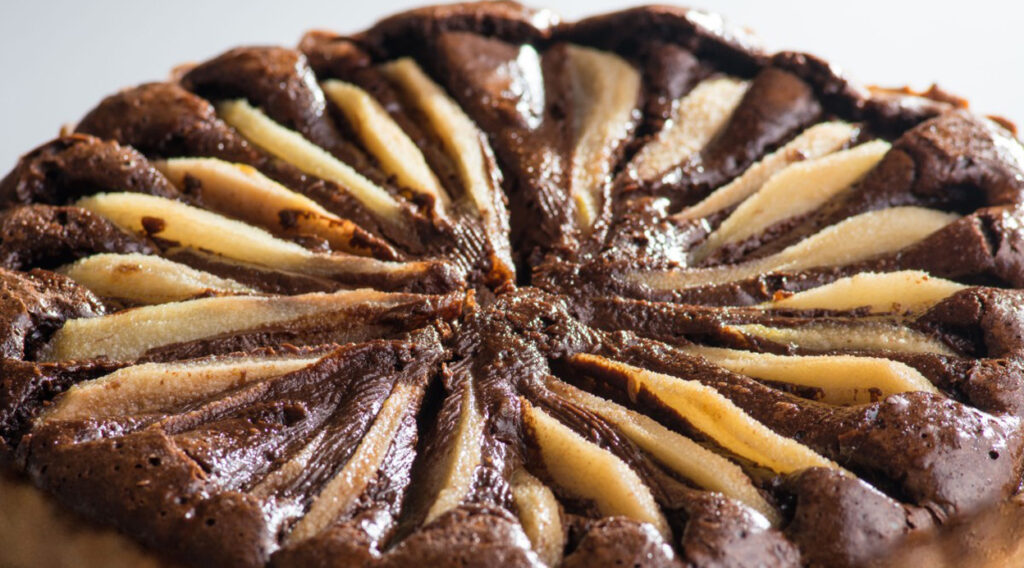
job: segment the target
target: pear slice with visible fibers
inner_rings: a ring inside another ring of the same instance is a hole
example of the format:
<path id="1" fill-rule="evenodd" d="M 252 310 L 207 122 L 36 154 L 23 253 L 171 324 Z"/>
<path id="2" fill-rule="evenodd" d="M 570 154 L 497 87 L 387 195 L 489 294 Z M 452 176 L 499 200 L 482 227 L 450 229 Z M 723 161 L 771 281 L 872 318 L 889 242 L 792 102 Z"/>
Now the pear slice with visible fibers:
<path id="1" fill-rule="evenodd" d="M 347 164 L 339 160 L 323 149 L 306 139 L 302 135 L 275 122 L 243 99 L 221 102 L 217 107 L 218 116 L 254 144 L 310 175 L 333 182 L 348 191 L 367 208 L 383 220 L 397 226 L 402 226 L 402 206 L 392 195 L 366 178 Z"/>
<path id="2" fill-rule="evenodd" d="M 737 281 L 776 271 L 796 271 L 826 266 L 843 266 L 901 250 L 916 243 L 957 219 L 956 215 L 919 207 L 906 206 L 874 211 L 848 218 L 813 235 L 773 255 L 739 264 L 693 269 L 672 269 L 660 271 L 631 273 L 628 277 L 631 281 L 661 290 L 685 289 L 705 285 L 714 285 Z"/>
<path id="3" fill-rule="evenodd" d="M 329 526 L 340 515 L 349 510 L 374 478 L 380 468 L 408 410 L 422 393 L 422 388 L 416 385 L 402 382 L 396 384 L 392 392 L 384 402 L 373 423 L 360 442 L 353 455 L 315 498 L 304 516 L 297 522 L 287 538 L 287 544 L 293 544 L 313 537 Z"/>
<path id="4" fill-rule="evenodd" d="M 843 355 L 801 356 L 788 356 L 694 345 L 682 348 L 686 352 L 700 356 L 731 371 L 759 379 L 820 389 L 823 396 L 822 400 L 830 404 L 845 405 L 865 403 L 893 394 L 908 392 L 919 392 L 939 393 L 938 389 L 917 370 L 903 363 L 882 358 Z"/>
<path id="5" fill-rule="evenodd" d="M 792 164 L 825 156 L 837 151 L 857 134 L 859 128 L 844 122 L 826 122 L 809 127 L 790 142 L 753 165 L 731 182 L 714 191 L 702 201 L 675 214 L 676 219 L 697 219 L 727 208 L 743 201 L 756 192 L 774 175 Z"/>
<path id="6" fill-rule="evenodd" d="M 322 87 L 325 94 L 343 113 L 362 143 L 379 162 L 385 171 L 394 176 L 402 186 L 424 195 L 429 195 L 443 208 L 448 205 L 450 199 L 419 149 L 387 112 L 371 95 L 356 85 L 333 79 L 324 82 Z"/>
<path id="7" fill-rule="evenodd" d="M 485 135 L 455 102 L 411 58 L 402 58 L 381 66 L 382 72 L 402 93 L 409 105 L 423 115 L 431 130 L 437 137 L 446 153 L 453 161 L 460 185 L 466 193 L 466 203 L 482 221 L 493 250 L 496 272 L 515 273 L 508 236 L 509 230 L 508 219 L 504 212 L 504 195 L 501 189 L 501 172 L 496 168 L 493 152 Z"/>
<path id="8" fill-rule="evenodd" d="M 899 271 L 890 273 L 863 273 L 840 279 L 825 285 L 761 304 L 765 308 L 778 308 L 790 310 L 824 310 L 847 311 L 867 307 L 871 313 L 911 313 L 925 311 L 942 300 L 968 287 L 955 282 L 933 277 L 922 271 Z"/>
<path id="9" fill-rule="evenodd" d="M 167 363 L 149 363 L 126 367 L 94 380 L 74 385 L 58 398 L 54 406 L 40 418 L 45 421 L 99 419 L 167 410 L 186 403 L 200 400 L 221 392 L 268 378 L 282 375 L 305 367 L 317 361 L 319 357 L 286 356 L 282 357 L 214 357 L 190 361 Z"/>
<path id="10" fill-rule="evenodd" d="M 360 325 L 351 312 L 383 311 L 405 303 L 414 303 L 430 297 L 414 294 L 386 293 L 364 289 L 359 290 L 277 297 L 255 296 L 231 296 L 204 298 L 131 309 L 100 317 L 68 320 L 38 355 L 44 362 L 91 358 L 104 356 L 116 360 L 134 359 L 157 347 L 294 322 L 309 326 L 332 324 L 337 326 Z"/>
<path id="11" fill-rule="evenodd" d="M 652 525 L 666 540 L 672 536 L 667 522 L 650 491 L 637 474 L 629 466 L 613 453 L 590 442 L 545 412 L 521 398 L 523 420 L 527 433 L 537 445 L 546 471 L 559 486 L 576 497 L 593 501 L 604 516 L 620 515 Z"/>
<path id="12" fill-rule="evenodd" d="M 455 438 L 444 459 L 443 474 L 443 484 L 427 513 L 424 525 L 459 505 L 469 493 L 472 487 L 476 471 L 481 462 L 482 456 L 481 446 L 484 434 L 484 421 L 476 404 L 476 399 L 471 382 L 466 381 L 462 394 L 459 420 L 455 432 Z"/>
<path id="13" fill-rule="evenodd" d="M 262 499 L 271 498 L 284 487 L 294 482 L 307 469 L 317 456 L 317 452 L 322 450 L 322 444 L 327 435 L 327 431 L 322 429 L 305 444 L 306 445 L 288 459 L 283 465 L 269 473 L 266 477 L 252 487 L 249 494 Z M 296 504 L 294 508 L 294 516 L 299 516 L 305 512 Z M 284 504 L 279 501 L 276 505 L 280 506 Z"/>
<path id="14" fill-rule="evenodd" d="M 571 45 L 567 47 L 567 64 L 575 110 L 579 115 L 575 122 L 574 150 L 572 154 L 570 192 L 576 206 L 577 222 L 587 232 L 599 216 L 603 206 L 604 194 L 609 182 L 616 153 L 636 125 L 635 113 L 640 89 L 640 74 L 629 64 L 618 56 L 588 48 Z"/>
<path id="15" fill-rule="evenodd" d="M 102 253 L 83 258 L 58 270 L 100 296 L 142 304 L 157 304 L 184 300 L 209 292 L 232 294 L 254 293 L 253 289 L 230 279 L 224 278 L 155 256 L 133 253 L 127 254 Z"/>
<path id="16" fill-rule="evenodd" d="M 749 86 L 748 82 L 726 77 L 712 77 L 701 82 L 674 106 L 670 119 L 654 139 L 640 150 L 627 167 L 641 181 L 652 181 L 667 173 L 670 169 L 687 160 L 701 150 L 725 125 Z"/>
<path id="17" fill-rule="evenodd" d="M 484 135 L 467 115 L 462 110 L 412 59 L 403 58 L 381 66 L 385 75 L 401 89 L 417 109 L 424 114 L 432 129 L 438 136 L 447 153 L 455 162 L 462 187 L 466 190 L 472 202 L 482 218 L 489 224 L 497 222 L 494 200 L 500 188 L 493 169 L 488 165 L 494 160 Z"/>
<path id="18" fill-rule="evenodd" d="M 889 150 L 890 144 L 884 141 L 874 141 L 816 159 L 795 163 L 775 174 L 755 193 L 742 203 L 722 223 L 691 255 L 693 263 L 698 263 L 720 247 L 742 241 L 781 221 L 812 211 L 854 183 L 875 166 Z"/>
<path id="19" fill-rule="evenodd" d="M 610 373 L 625 378 L 632 397 L 642 391 L 647 393 L 727 451 L 778 473 L 787 474 L 811 467 L 823 467 L 842 469 L 838 465 L 796 441 L 779 435 L 763 424 L 757 421 L 714 389 L 698 382 L 650 371 L 591 354 L 577 354 L 570 359 L 571 363 L 585 372 Z"/>
<path id="20" fill-rule="evenodd" d="M 763 515 L 775 527 L 782 521 L 778 511 L 769 504 L 738 465 L 689 439 L 666 428 L 654 420 L 610 401 L 593 395 L 560 381 L 551 379 L 546 382 L 547 387 L 567 400 L 596 414 L 609 421 L 639 447 L 651 455 L 659 462 L 702 488 L 721 493 L 744 504 Z"/>
<path id="21" fill-rule="evenodd" d="M 79 200 L 76 205 L 105 217 L 125 230 L 152 236 L 198 250 L 204 250 L 238 261 L 327 278 L 376 274 L 401 277 L 429 271 L 433 263 L 425 261 L 405 262 L 390 262 L 352 255 L 315 253 L 295 243 L 277 238 L 262 229 L 201 209 L 180 202 L 138 193 L 111 193 L 95 195 Z"/>
<path id="22" fill-rule="evenodd" d="M 554 567 L 560 563 L 565 545 L 565 537 L 559 504 L 553 492 L 538 479 L 521 469 L 512 474 L 511 481 L 511 488 L 521 524 L 534 550 L 546 566 Z"/>
<path id="23" fill-rule="evenodd" d="M 289 189 L 267 177 L 251 166 L 227 162 L 213 158 L 173 158 L 154 165 L 179 188 L 185 188 L 189 179 L 197 180 L 201 185 L 202 204 L 217 212 L 278 232 L 313 235 L 323 238 L 336 250 L 366 255 L 377 253 L 392 259 L 396 254 L 386 243 L 375 238 L 357 225 L 328 211 L 314 201 Z"/>
<path id="24" fill-rule="evenodd" d="M 777 343 L 815 351 L 851 350 L 888 351 L 906 353 L 930 353 L 953 356 L 957 355 L 955 351 L 945 344 L 921 332 L 889 322 L 879 321 L 863 321 L 830 322 L 823 321 L 808 323 L 797 328 L 771 327 L 758 324 L 749 324 L 726 326 L 726 330 L 743 335 L 765 339 Z"/>

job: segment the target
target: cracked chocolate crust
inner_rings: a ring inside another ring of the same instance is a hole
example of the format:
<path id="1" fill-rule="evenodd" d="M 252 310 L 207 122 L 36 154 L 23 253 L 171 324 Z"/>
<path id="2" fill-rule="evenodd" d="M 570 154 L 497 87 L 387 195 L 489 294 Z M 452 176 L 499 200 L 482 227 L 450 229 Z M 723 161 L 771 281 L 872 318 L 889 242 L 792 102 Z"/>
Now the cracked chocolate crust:
<path id="1" fill-rule="evenodd" d="M 863 88 L 812 54 L 763 51 L 752 36 L 707 13 L 673 7 L 641 7 L 571 23 L 509 1 L 428 7 L 393 16 L 356 35 L 310 31 L 297 47 L 241 47 L 104 99 L 70 132 L 24 155 L 0 186 L 0 564 L 79 562 L 198 566 L 819 566 L 999 566 L 1020 562 L 1024 458 L 1024 147 L 1004 125 L 970 113 L 962 100 L 943 92 Z M 47 553 L 23 535 L 47 534 Z"/>

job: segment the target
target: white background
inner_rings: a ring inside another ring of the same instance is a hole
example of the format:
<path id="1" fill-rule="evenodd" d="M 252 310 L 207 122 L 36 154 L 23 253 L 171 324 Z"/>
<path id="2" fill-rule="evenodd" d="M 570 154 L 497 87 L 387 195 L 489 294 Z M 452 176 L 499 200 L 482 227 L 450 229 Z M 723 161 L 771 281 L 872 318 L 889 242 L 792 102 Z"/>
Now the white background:
<path id="1" fill-rule="evenodd" d="M 238 44 L 296 44 L 304 29 L 319 28 L 348 32 L 358 30 L 391 13 L 429 0 L 415 0 L 254 0 L 230 3 L 195 0 L 24 1 L 0 0 L 0 176 L 7 172 L 19 155 L 57 134 L 62 124 L 75 122 L 104 96 L 125 86 L 163 78 L 177 63 L 202 60 Z M 1013 0 L 843 0 L 693 0 L 690 5 L 719 12 L 735 23 L 753 28 L 768 47 L 801 49 L 826 57 L 863 82 L 891 86 L 907 84 L 921 89 L 936 81 L 944 88 L 970 99 L 976 111 L 1001 114 L 1024 126 L 1024 44 L 1020 36 L 1024 18 L 1024 2 Z M 538 0 L 569 19 L 624 7 L 644 0 Z"/>

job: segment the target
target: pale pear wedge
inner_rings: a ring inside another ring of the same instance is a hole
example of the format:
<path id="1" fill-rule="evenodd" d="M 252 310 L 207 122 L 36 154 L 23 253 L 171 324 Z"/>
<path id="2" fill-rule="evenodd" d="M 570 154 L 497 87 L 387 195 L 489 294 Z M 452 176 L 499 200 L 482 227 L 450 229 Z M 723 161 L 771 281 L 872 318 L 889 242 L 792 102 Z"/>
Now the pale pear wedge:
<path id="1" fill-rule="evenodd" d="M 175 158 L 153 164 L 178 188 L 185 188 L 187 178 L 193 178 L 202 184 L 202 204 L 216 212 L 279 232 L 314 235 L 325 239 L 334 250 L 366 255 L 379 251 L 393 258 L 396 253 L 382 241 L 374 242 L 372 247 L 365 244 L 373 238 L 355 223 L 331 213 L 314 201 L 285 187 L 248 165 L 227 162 L 213 158 Z M 282 220 L 285 214 L 291 219 L 287 224 Z"/>
<path id="2" fill-rule="evenodd" d="M 396 384 L 392 392 L 384 402 L 373 423 L 360 442 L 353 455 L 315 498 L 306 513 L 296 524 L 285 540 L 290 545 L 312 538 L 329 526 L 339 516 L 349 510 L 375 477 L 382 464 L 408 410 L 422 393 L 422 389 L 415 385 L 401 382 Z"/>
<path id="3" fill-rule="evenodd" d="M 308 324 L 333 322 L 338 325 L 357 325 L 350 314 L 354 309 L 361 312 L 385 310 L 405 302 L 415 302 L 427 297 L 414 294 L 392 294 L 363 289 L 359 290 L 272 297 L 260 296 L 230 296 L 205 298 L 131 309 L 100 317 L 68 320 L 41 351 L 39 358 L 46 361 L 94 358 L 104 356 L 116 360 L 132 360 L 154 348 L 296 321 Z"/>
<path id="4" fill-rule="evenodd" d="M 512 474 L 511 489 L 518 513 L 521 526 L 529 539 L 533 549 L 546 566 L 555 567 L 560 564 L 565 546 L 565 532 L 563 528 L 559 503 L 551 490 L 538 479 L 521 469 Z"/>
<path id="5" fill-rule="evenodd" d="M 666 520 L 649 489 L 635 472 L 624 462 L 611 452 L 588 441 L 571 429 L 521 397 L 522 415 L 525 429 L 537 445 L 546 471 L 558 485 L 573 496 L 594 502 L 602 514 L 608 516 L 620 515 L 651 525 L 667 540 L 671 539 L 671 531 Z"/>
<path id="6" fill-rule="evenodd" d="M 381 219 L 395 226 L 401 226 L 403 222 L 401 205 L 392 195 L 334 156 L 306 139 L 299 133 L 274 122 L 259 109 L 252 106 L 243 99 L 220 102 L 217 106 L 217 113 L 220 118 L 237 130 L 249 141 L 308 174 L 335 183 L 349 192 L 368 209 Z"/>
<path id="7" fill-rule="evenodd" d="M 748 168 L 738 177 L 729 183 L 717 189 L 700 202 L 677 213 L 674 217 L 678 219 L 698 219 L 732 206 L 743 201 L 759 190 L 774 175 L 792 164 L 825 156 L 837 151 L 857 135 L 860 129 L 846 122 L 828 122 L 815 125 L 807 129 L 791 141 Z"/>
<path id="8" fill-rule="evenodd" d="M 431 196 L 442 211 L 450 203 L 450 198 L 431 169 L 419 148 L 371 95 L 356 85 L 333 79 L 324 82 L 322 88 L 328 99 L 338 107 L 351 125 L 363 146 L 376 158 L 386 172 L 394 176 L 400 185 L 421 194 Z"/>
<path id="9" fill-rule="evenodd" d="M 899 271 L 890 273 L 863 273 L 837 280 L 831 283 L 783 298 L 761 304 L 763 308 L 794 310 L 826 310 L 845 311 L 866 308 L 872 313 L 916 313 L 923 312 L 944 299 L 968 287 L 955 282 L 933 277 L 922 271 Z"/>
<path id="10" fill-rule="evenodd" d="M 823 402 L 838 405 L 848 405 L 872 402 L 880 397 L 907 392 L 926 392 L 938 394 L 938 389 L 917 370 L 903 363 L 882 358 L 843 355 L 801 356 L 787 356 L 694 345 L 682 348 L 688 353 L 700 356 L 728 370 L 755 378 L 780 383 L 820 389 Z"/>
<path id="11" fill-rule="evenodd" d="M 644 146 L 626 168 L 641 181 L 653 181 L 665 174 L 672 168 L 687 160 L 698 152 L 723 128 L 738 105 L 749 86 L 748 82 L 726 77 L 712 77 L 701 82 L 674 106 L 670 119 L 652 141 Z"/>
<path id="12" fill-rule="evenodd" d="M 813 235 L 773 255 L 738 264 L 692 269 L 672 269 L 660 271 L 631 273 L 627 278 L 636 283 L 662 290 L 682 289 L 705 285 L 721 284 L 755 277 L 761 274 L 785 270 L 797 271 L 826 266 L 843 266 L 901 250 L 916 243 L 957 219 L 957 215 L 924 208 L 907 206 L 874 211 L 848 218 Z"/>
<path id="13" fill-rule="evenodd" d="M 769 504 L 738 465 L 689 439 L 666 428 L 654 420 L 615 403 L 578 389 L 562 381 L 550 379 L 546 383 L 547 387 L 567 400 L 600 416 L 611 423 L 634 443 L 660 463 L 702 488 L 720 493 L 727 497 L 742 503 L 764 516 L 768 523 L 776 527 L 780 524 L 781 518 L 776 508 Z"/>
<path id="14" fill-rule="evenodd" d="M 797 328 L 771 327 L 758 324 L 750 324 L 727 326 L 726 330 L 739 334 L 764 339 L 781 344 L 813 351 L 854 350 L 877 351 L 887 351 L 903 353 L 930 353 L 951 356 L 958 355 L 955 351 L 945 344 L 925 334 L 915 330 L 883 321 L 813 322 Z"/>
<path id="15" fill-rule="evenodd" d="M 476 125 L 446 93 L 443 88 L 436 83 L 410 58 L 402 58 L 381 66 L 382 71 L 406 96 L 409 100 L 426 118 L 432 129 L 438 136 L 446 152 L 455 162 L 462 187 L 466 190 L 479 215 L 490 225 L 497 223 L 494 199 L 500 189 L 499 183 L 488 164 L 493 161 L 486 138 Z"/>
<path id="16" fill-rule="evenodd" d="M 242 262 L 328 278 L 350 274 L 412 274 L 427 270 L 430 262 L 390 262 L 352 255 L 315 253 L 292 242 L 277 238 L 260 228 L 176 201 L 138 193 L 109 193 L 90 196 L 79 200 L 76 205 L 105 217 L 127 231 L 150 235 L 188 247 L 203 250 Z"/>
<path id="17" fill-rule="evenodd" d="M 238 294 L 254 293 L 254 290 L 233 280 L 224 278 L 155 256 L 134 253 L 128 254 L 102 253 L 83 258 L 57 270 L 102 297 L 128 301 L 139 304 L 158 304 L 185 300 L 205 293 Z"/>
<path id="18" fill-rule="evenodd" d="M 626 380 L 631 396 L 646 392 L 725 450 L 760 466 L 782 474 L 787 474 L 812 467 L 843 468 L 796 441 L 779 435 L 749 415 L 714 389 L 698 382 L 650 371 L 591 354 L 577 354 L 570 359 L 572 363 L 585 371 L 594 369 L 619 375 Z"/>
<path id="19" fill-rule="evenodd" d="M 578 225 L 587 233 L 599 216 L 604 205 L 604 192 L 609 183 L 616 153 L 635 127 L 636 107 L 640 89 L 640 74 L 626 61 L 610 53 L 573 45 L 566 48 L 567 65 L 575 111 L 579 115 L 574 118 L 575 134 L 571 165 L 570 194 L 575 204 Z"/>
<path id="20" fill-rule="evenodd" d="M 165 363 L 149 363 L 122 368 L 100 378 L 74 385 L 58 398 L 53 406 L 40 417 L 42 421 L 98 419 L 148 413 L 166 410 L 248 384 L 301 369 L 316 362 L 318 357 L 286 357 L 214 357 L 183 362 Z"/>
<path id="21" fill-rule="evenodd" d="M 890 144 L 884 141 L 872 141 L 819 158 L 792 164 L 774 175 L 757 192 L 741 203 L 701 245 L 691 253 L 691 263 L 698 263 L 722 246 L 742 241 L 781 221 L 812 211 L 860 179 L 878 163 L 889 150 Z"/>
<path id="22" fill-rule="evenodd" d="M 426 524 L 459 505 L 471 491 L 477 467 L 481 464 L 482 454 L 482 441 L 484 434 L 484 420 L 476 404 L 476 399 L 471 381 L 467 380 L 462 392 L 459 422 L 455 430 L 455 437 L 444 459 L 442 469 L 443 484 L 427 513 L 424 522 Z"/>
<path id="23" fill-rule="evenodd" d="M 250 494 L 258 498 L 265 499 L 272 498 L 283 487 L 291 483 L 302 474 L 313 461 L 327 433 L 326 429 L 322 429 L 285 463 L 273 471 L 251 488 Z M 275 505 L 282 510 L 278 513 L 279 518 L 298 517 L 305 514 L 305 509 L 298 503 L 287 503 L 283 500 L 275 500 Z"/>

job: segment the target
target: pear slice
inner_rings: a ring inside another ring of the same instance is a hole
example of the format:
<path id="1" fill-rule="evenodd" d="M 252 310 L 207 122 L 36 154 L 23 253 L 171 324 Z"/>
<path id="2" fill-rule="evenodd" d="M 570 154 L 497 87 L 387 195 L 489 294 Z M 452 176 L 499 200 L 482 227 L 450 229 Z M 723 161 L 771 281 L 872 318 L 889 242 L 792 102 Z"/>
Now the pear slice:
<path id="1" fill-rule="evenodd" d="M 521 526 L 529 539 L 533 549 L 545 566 L 554 567 L 560 564 L 565 544 L 565 532 L 562 524 L 559 504 L 553 492 L 537 478 L 521 469 L 512 474 L 511 489 L 519 516 Z"/>
<path id="2" fill-rule="evenodd" d="M 309 467 L 317 453 L 322 448 L 322 444 L 327 434 L 326 429 L 322 429 L 314 436 L 297 452 L 278 468 L 274 470 L 252 487 L 249 493 L 258 499 L 269 499 L 274 497 L 282 488 L 293 482 Z M 283 500 L 274 502 L 280 509 L 276 520 L 304 515 L 306 511 L 303 506 L 297 503 L 287 503 Z"/>
<path id="3" fill-rule="evenodd" d="M 891 323 L 878 321 L 852 322 L 814 322 L 796 328 L 770 327 L 758 324 L 750 324 L 727 326 L 726 330 L 751 337 L 761 338 L 780 344 L 815 351 L 849 350 L 886 351 L 904 353 L 930 353 L 951 356 L 957 356 L 956 352 L 943 343 L 921 332 Z"/>
<path id="4" fill-rule="evenodd" d="M 488 226 L 500 226 L 494 204 L 499 191 L 499 181 L 489 166 L 493 161 L 492 153 L 486 138 L 476 125 L 450 97 L 411 58 L 402 58 L 381 66 L 382 71 L 405 95 L 411 104 L 423 114 L 440 140 L 446 152 L 454 160 L 461 183 L 479 214 Z"/>
<path id="5" fill-rule="evenodd" d="M 640 88 L 640 74 L 627 62 L 613 54 L 570 44 L 567 48 L 567 67 L 575 110 L 579 115 L 575 117 L 574 147 L 571 166 L 570 194 L 575 203 L 578 223 L 585 232 L 589 230 L 600 214 L 603 204 L 604 192 L 609 183 L 616 153 L 633 129 L 636 121 L 635 114 Z"/>
<path id="6" fill-rule="evenodd" d="M 793 310 L 826 310 L 847 311 L 867 307 L 871 313 L 916 313 L 924 311 L 946 298 L 968 287 L 955 282 L 933 277 L 922 271 L 899 271 L 890 273 L 863 273 L 843 278 L 822 286 L 794 294 L 788 297 L 764 303 L 760 307 Z"/>
<path id="7" fill-rule="evenodd" d="M 699 203 L 684 209 L 674 216 L 678 219 L 698 219 L 727 208 L 746 199 L 760 189 L 774 175 L 792 164 L 825 156 L 837 151 L 856 136 L 860 129 L 846 122 L 827 122 L 815 125 L 805 130 L 790 142 L 753 165 L 731 182 L 719 188 Z"/>
<path id="8" fill-rule="evenodd" d="M 667 522 L 649 489 L 632 469 L 613 453 L 590 442 L 542 410 L 533 406 L 526 399 L 520 398 L 524 426 L 537 445 L 546 471 L 556 483 L 573 496 L 594 502 L 602 514 L 608 516 L 620 515 L 651 525 L 667 540 L 671 540 L 671 532 Z"/>
<path id="9" fill-rule="evenodd" d="M 350 312 L 383 311 L 407 302 L 417 302 L 428 297 L 414 294 L 393 294 L 363 289 L 330 293 L 315 293 L 284 297 L 242 296 L 212 297 L 131 309 L 100 317 L 68 320 L 41 351 L 40 360 L 57 361 L 92 358 L 104 356 L 116 360 L 132 360 L 157 347 L 300 321 L 305 325 L 324 325 L 331 322 L 341 326 L 357 324 Z"/>
<path id="10" fill-rule="evenodd" d="M 652 419 L 607 400 L 581 390 L 561 381 L 548 379 L 547 387 L 567 400 L 600 416 L 614 425 L 634 443 L 668 468 L 705 489 L 718 492 L 746 505 L 764 516 L 771 525 L 776 526 L 782 521 L 777 509 L 769 504 L 738 465 L 689 439 L 666 428 Z"/>
<path id="11" fill-rule="evenodd" d="M 314 537 L 352 507 L 374 478 L 380 468 L 409 408 L 421 393 L 421 389 L 415 385 L 401 382 L 396 384 L 392 392 L 384 402 L 373 423 L 346 464 L 327 484 L 312 502 L 307 513 L 296 524 L 286 539 L 286 544 L 291 545 Z"/>
<path id="12" fill-rule="evenodd" d="M 248 165 L 225 162 L 214 158 L 176 158 L 154 164 L 176 187 L 185 188 L 187 178 L 197 179 L 202 185 L 202 200 L 204 205 L 217 212 L 257 225 L 294 234 L 311 234 L 325 239 L 334 249 L 368 256 L 375 251 L 363 244 L 370 236 L 356 224 L 331 213 L 314 201 L 283 186 Z M 283 225 L 282 216 L 287 212 L 294 219 L 290 226 Z M 383 242 L 374 244 L 376 248 L 386 248 L 384 252 L 395 255 Z"/>
<path id="13" fill-rule="evenodd" d="M 571 357 L 571 362 L 582 369 L 619 375 L 626 380 L 631 397 L 642 391 L 647 393 L 727 451 L 780 474 L 788 474 L 811 467 L 843 468 L 794 440 L 779 435 L 747 414 L 731 401 L 712 388 L 695 381 L 653 372 L 591 354 L 579 354 Z"/>
<path id="14" fill-rule="evenodd" d="M 878 395 L 885 396 L 906 392 L 920 392 L 939 393 L 938 389 L 917 370 L 903 363 L 882 358 L 843 355 L 803 356 L 786 356 L 693 345 L 682 349 L 688 353 L 700 356 L 730 371 L 759 379 L 821 389 L 823 402 L 839 405 L 848 405 L 873 402 Z"/>
<path id="15" fill-rule="evenodd" d="M 352 126 L 364 147 L 376 158 L 386 172 L 394 176 L 401 185 L 421 194 L 431 196 L 443 211 L 450 200 L 419 148 L 371 95 L 356 85 L 333 79 L 324 82 L 322 87 L 325 94 L 341 111 Z"/>
<path id="16" fill-rule="evenodd" d="M 846 219 L 815 234 L 773 255 L 738 264 L 695 269 L 673 269 L 661 271 L 632 273 L 627 277 L 632 281 L 662 290 L 680 289 L 733 282 L 776 271 L 796 271 L 825 266 L 843 266 L 901 250 L 912 245 L 957 219 L 957 215 L 924 208 L 907 206 L 868 212 Z"/>
<path id="17" fill-rule="evenodd" d="M 476 400 L 471 381 L 467 380 L 462 392 L 460 416 L 455 431 L 455 438 L 444 459 L 443 474 L 443 485 L 425 517 L 424 524 L 428 524 L 439 516 L 458 506 L 470 492 L 475 476 L 476 470 L 482 459 L 482 442 L 484 434 L 484 420 L 476 404 Z"/>
<path id="18" fill-rule="evenodd" d="M 254 290 L 233 280 L 219 277 L 160 257 L 135 253 L 126 254 L 102 253 L 83 258 L 57 270 L 102 297 L 124 300 L 140 304 L 157 304 L 184 300 L 209 292 L 228 294 L 254 293 Z"/>
<path id="19" fill-rule="evenodd" d="M 189 402 L 202 400 L 215 394 L 268 378 L 283 375 L 315 363 L 319 357 L 294 357 L 216 357 L 175 363 L 149 363 L 126 367 L 94 380 L 74 385 L 58 398 L 55 405 L 40 418 L 44 421 L 99 419 L 168 410 Z"/>
<path id="20" fill-rule="evenodd" d="M 736 109 L 749 86 L 749 82 L 720 76 L 707 79 L 698 84 L 692 91 L 675 104 L 670 119 L 653 140 L 642 148 L 627 166 L 627 170 L 633 172 L 641 181 L 654 181 L 698 152 L 725 126 L 729 118 Z"/>
<path id="21" fill-rule="evenodd" d="M 755 193 L 741 204 L 691 255 L 693 264 L 699 262 L 722 246 L 742 241 L 781 221 L 812 211 L 860 179 L 878 163 L 891 147 L 888 142 L 877 140 L 819 158 L 792 164 L 774 175 Z"/>
<path id="22" fill-rule="evenodd" d="M 366 178 L 347 164 L 339 160 L 326 151 L 306 139 L 302 135 L 275 122 L 243 99 L 225 101 L 217 105 L 217 115 L 251 142 L 308 174 L 337 184 L 349 192 L 366 207 L 380 218 L 396 226 L 402 226 L 402 206 L 392 195 Z"/>
<path id="23" fill-rule="evenodd" d="M 176 201 L 138 193 L 109 193 L 90 196 L 79 200 L 76 205 L 103 216 L 127 231 L 156 236 L 164 240 L 178 243 L 182 246 L 205 250 L 238 261 L 311 275 L 329 277 L 350 274 L 384 273 L 407 274 L 427 270 L 429 262 L 390 262 L 352 255 L 315 253 L 294 243 L 277 238 L 260 228 Z"/>

